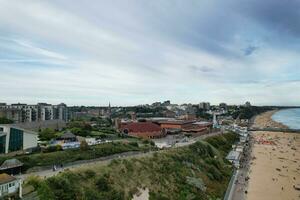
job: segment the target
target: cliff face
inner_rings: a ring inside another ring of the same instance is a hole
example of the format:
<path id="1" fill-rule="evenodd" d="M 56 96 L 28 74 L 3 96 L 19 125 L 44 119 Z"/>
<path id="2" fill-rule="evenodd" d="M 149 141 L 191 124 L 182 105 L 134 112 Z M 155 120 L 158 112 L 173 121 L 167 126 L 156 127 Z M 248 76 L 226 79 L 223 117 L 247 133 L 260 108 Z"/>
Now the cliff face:
<path id="1" fill-rule="evenodd" d="M 232 171 L 230 164 L 225 161 L 225 156 L 230 149 L 236 138 L 235 134 L 229 133 L 224 135 L 212 137 L 205 140 L 186 147 L 160 152 L 148 157 L 127 159 L 120 159 L 112 161 L 109 165 L 64 172 L 57 176 L 42 180 L 32 178 L 29 183 L 35 186 L 41 200 L 44 199 L 104 199 L 108 200 L 125 199 L 132 199 L 133 195 L 137 193 L 139 189 L 143 188 L 149 190 L 149 199 L 153 200 L 160 199 L 213 199 L 222 198 L 226 190 Z"/>

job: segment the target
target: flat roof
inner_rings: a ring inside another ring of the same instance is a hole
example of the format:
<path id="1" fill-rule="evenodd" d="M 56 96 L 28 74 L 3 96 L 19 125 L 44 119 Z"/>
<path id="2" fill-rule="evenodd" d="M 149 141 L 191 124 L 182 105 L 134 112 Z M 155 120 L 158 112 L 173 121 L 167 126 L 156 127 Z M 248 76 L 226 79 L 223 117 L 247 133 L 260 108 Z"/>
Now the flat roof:
<path id="1" fill-rule="evenodd" d="M 230 151 L 226 158 L 226 159 L 231 160 L 239 160 L 240 154 L 240 152 L 236 151 Z"/>
<path id="2" fill-rule="evenodd" d="M 38 134 L 38 133 L 33 131 L 24 129 L 19 127 L 15 124 L 0 124 L 0 127 L 6 127 L 18 129 L 23 131 L 29 134 L 39 135 Z"/>
<path id="3" fill-rule="evenodd" d="M 160 121 L 157 123 L 164 124 L 174 124 L 179 125 L 188 124 L 196 122 L 196 120 L 170 120 L 168 121 Z"/>

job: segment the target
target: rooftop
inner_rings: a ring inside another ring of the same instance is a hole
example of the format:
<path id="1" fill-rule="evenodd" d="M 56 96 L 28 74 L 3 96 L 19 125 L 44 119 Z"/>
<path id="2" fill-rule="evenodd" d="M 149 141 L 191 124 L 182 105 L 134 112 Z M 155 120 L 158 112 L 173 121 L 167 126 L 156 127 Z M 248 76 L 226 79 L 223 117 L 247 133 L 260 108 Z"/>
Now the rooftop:
<path id="1" fill-rule="evenodd" d="M 196 122 L 196 120 L 171 120 L 169 121 L 160 121 L 157 123 L 164 124 L 174 124 L 179 125 L 188 124 Z"/>
<path id="2" fill-rule="evenodd" d="M 3 184 L 11 182 L 15 180 L 16 180 L 16 178 L 5 173 L 1 174 L 0 175 L 0 184 Z"/>
<path id="3" fill-rule="evenodd" d="M 18 167 L 23 166 L 23 163 L 16 159 L 7 159 L 9 160 L 5 160 L 0 167 L 0 170 L 2 170 Z"/>
<path id="4" fill-rule="evenodd" d="M 240 154 L 240 152 L 236 151 L 230 151 L 226 158 L 226 159 L 231 160 L 239 160 Z"/>
<path id="5" fill-rule="evenodd" d="M 76 136 L 72 133 L 69 131 L 66 132 L 62 135 L 58 138 L 60 139 L 67 139 L 76 138 Z"/>
<path id="6" fill-rule="evenodd" d="M 128 124 L 123 127 L 123 129 L 128 129 L 129 132 L 160 132 L 161 130 L 160 126 L 154 123 L 150 122 L 133 122 L 129 124 Z"/>

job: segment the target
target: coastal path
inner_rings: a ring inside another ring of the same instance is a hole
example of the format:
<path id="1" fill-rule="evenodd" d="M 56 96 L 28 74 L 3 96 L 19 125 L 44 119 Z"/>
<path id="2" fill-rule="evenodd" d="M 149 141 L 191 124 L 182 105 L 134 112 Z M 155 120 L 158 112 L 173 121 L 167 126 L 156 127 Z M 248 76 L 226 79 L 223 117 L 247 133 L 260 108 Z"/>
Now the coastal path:
<path id="1" fill-rule="evenodd" d="M 47 178 L 58 174 L 68 169 L 70 170 L 85 167 L 90 167 L 101 164 L 107 164 L 114 159 L 120 159 L 144 157 L 149 156 L 156 152 L 168 151 L 166 150 L 161 150 L 157 151 L 143 152 L 138 151 L 126 152 L 112 155 L 95 159 L 89 160 L 85 160 L 77 161 L 65 164 L 64 165 L 63 167 L 57 166 L 57 170 L 53 171 L 52 166 L 49 166 L 40 168 L 36 168 L 36 170 L 23 174 L 15 176 L 24 180 L 30 176 L 39 176 L 45 178 Z M 191 141 L 178 143 L 171 148 L 177 148 L 190 145 L 195 143 L 200 140 L 210 137 L 222 134 L 222 132 L 214 132 L 216 133 L 212 133 L 204 135 L 189 139 Z"/>

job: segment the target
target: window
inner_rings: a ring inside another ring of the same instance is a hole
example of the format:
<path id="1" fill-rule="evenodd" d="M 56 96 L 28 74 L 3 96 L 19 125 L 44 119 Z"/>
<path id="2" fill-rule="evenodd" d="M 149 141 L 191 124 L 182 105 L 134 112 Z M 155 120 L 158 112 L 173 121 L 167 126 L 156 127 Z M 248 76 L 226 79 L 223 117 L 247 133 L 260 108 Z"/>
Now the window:
<path id="1" fill-rule="evenodd" d="M 4 135 L 0 137 L 0 154 L 3 153 L 5 153 L 6 141 L 6 135 Z"/>
<path id="2" fill-rule="evenodd" d="M 10 132 L 9 145 L 9 150 L 10 152 L 13 151 L 21 150 L 23 147 L 23 131 L 18 129 L 12 128 L 10 128 Z"/>

